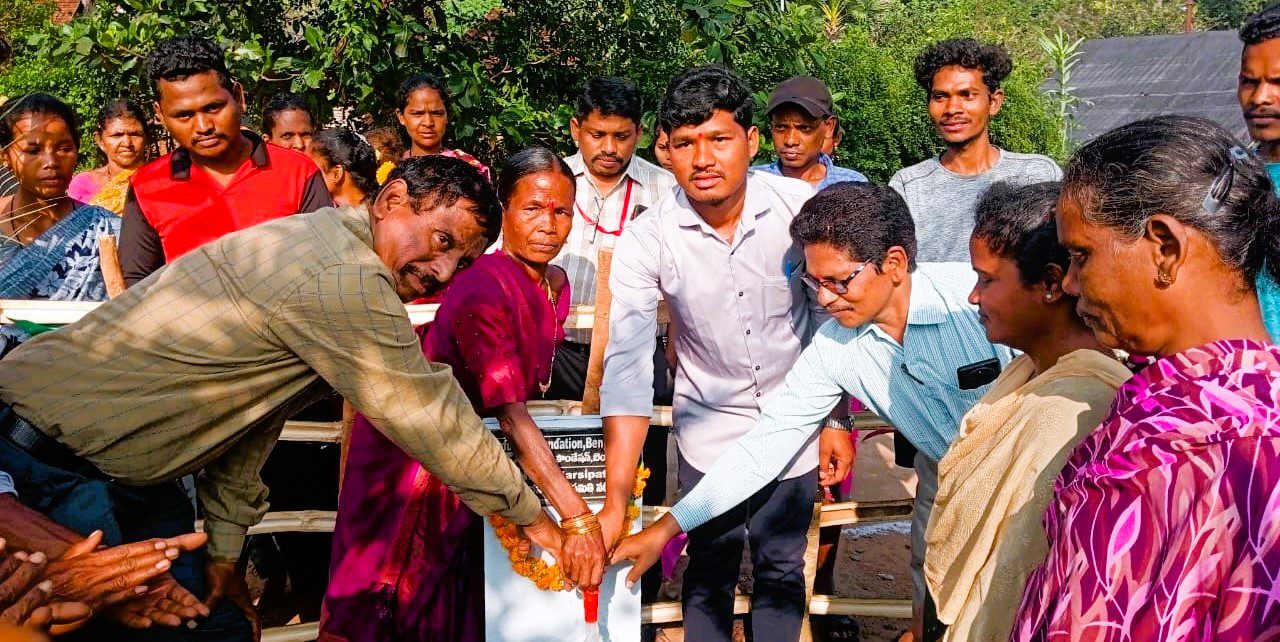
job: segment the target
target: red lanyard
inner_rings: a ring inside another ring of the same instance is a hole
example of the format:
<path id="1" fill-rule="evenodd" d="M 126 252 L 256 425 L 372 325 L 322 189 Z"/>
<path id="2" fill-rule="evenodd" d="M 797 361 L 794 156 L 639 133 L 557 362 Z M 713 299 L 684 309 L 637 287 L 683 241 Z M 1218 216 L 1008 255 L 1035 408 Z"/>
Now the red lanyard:
<path id="1" fill-rule="evenodd" d="M 607 230 L 600 226 L 599 222 L 590 218 L 575 201 L 575 207 L 580 215 L 599 232 L 609 235 L 618 236 L 622 233 L 624 227 L 627 220 L 627 214 L 634 184 L 634 181 L 628 176 L 627 185 L 621 210 L 618 228 L 612 231 Z"/>

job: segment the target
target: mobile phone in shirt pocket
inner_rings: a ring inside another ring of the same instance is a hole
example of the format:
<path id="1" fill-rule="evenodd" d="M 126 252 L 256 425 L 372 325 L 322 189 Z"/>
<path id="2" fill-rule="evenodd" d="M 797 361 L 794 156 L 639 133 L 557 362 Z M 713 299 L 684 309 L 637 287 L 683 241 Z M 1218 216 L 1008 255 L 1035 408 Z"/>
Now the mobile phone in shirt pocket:
<path id="1" fill-rule="evenodd" d="M 975 390 L 994 382 L 1001 372 L 1001 363 L 996 357 L 958 367 L 956 371 L 958 387 L 963 390 Z"/>

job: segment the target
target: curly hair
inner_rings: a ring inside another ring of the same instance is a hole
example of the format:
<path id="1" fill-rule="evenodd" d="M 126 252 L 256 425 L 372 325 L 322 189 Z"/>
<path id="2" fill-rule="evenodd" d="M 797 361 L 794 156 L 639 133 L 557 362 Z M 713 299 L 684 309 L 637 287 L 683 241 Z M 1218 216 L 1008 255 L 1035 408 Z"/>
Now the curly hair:
<path id="1" fill-rule="evenodd" d="M 1246 46 L 1255 45 L 1276 38 L 1280 38 L 1280 2 L 1276 2 L 1262 9 L 1247 19 L 1239 29 L 1239 38 Z"/>
<path id="2" fill-rule="evenodd" d="M 209 39 L 189 35 L 169 39 L 159 43 L 146 58 L 146 67 L 155 96 L 159 99 L 159 81 L 180 81 L 192 76 L 212 71 L 218 75 L 219 84 L 229 91 L 233 91 L 234 81 L 226 66 L 223 51 Z"/>
<path id="3" fill-rule="evenodd" d="M 990 92 L 995 92 L 1012 71 L 1013 63 L 1008 50 L 1001 44 L 984 44 L 972 38 L 962 38 L 942 41 L 929 46 L 916 57 L 914 64 L 914 75 L 919 86 L 927 92 L 932 90 L 933 79 L 940 69 L 949 66 L 958 66 L 982 71 L 984 83 Z"/>
<path id="4" fill-rule="evenodd" d="M 914 221 L 903 197 L 887 185 L 847 182 L 833 185 L 820 191 L 806 202 L 791 223 L 789 231 L 793 240 L 802 245 L 827 244 L 845 251 L 855 261 L 869 261 L 879 265 L 892 247 L 902 247 L 907 256 L 909 270 L 915 270 L 917 246 Z"/>
<path id="5" fill-rule="evenodd" d="M 424 155 L 401 161 L 390 174 L 383 188 L 400 178 L 404 180 L 415 209 L 419 211 L 452 206 L 460 200 L 468 201 L 463 207 L 471 211 L 482 228 L 489 245 L 497 239 L 502 226 L 502 206 L 492 185 L 478 170 L 464 160 L 438 155 Z"/>

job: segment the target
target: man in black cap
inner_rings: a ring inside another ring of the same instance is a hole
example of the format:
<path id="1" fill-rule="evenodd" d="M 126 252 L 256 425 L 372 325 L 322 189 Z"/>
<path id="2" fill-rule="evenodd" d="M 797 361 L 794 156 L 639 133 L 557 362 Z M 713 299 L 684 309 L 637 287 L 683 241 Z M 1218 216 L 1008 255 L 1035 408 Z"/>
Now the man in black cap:
<path id="1" fill-rule="evenodd" d="M 770 119 L 772 138 L 779 159 L 771 163 L 755 166 L 754 169 L 806 181 L 819 190 L 836 183 L 845 182 L 867 182 L 866 176 L 854 170 L 836 166 L 831 157 L 823 152 L 823 145 L 834 136 L 837 124 L 833 109 L 831 94 L 823 82 L 811 76 L 795 76 L 779 84 L 770 97 L 767 107 L 767 114 Z"/>

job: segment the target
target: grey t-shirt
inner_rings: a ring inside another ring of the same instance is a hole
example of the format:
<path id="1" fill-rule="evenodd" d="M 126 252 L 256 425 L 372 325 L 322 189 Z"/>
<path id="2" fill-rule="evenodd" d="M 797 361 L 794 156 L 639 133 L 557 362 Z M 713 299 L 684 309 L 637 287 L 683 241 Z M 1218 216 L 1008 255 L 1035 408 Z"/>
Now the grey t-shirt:
<path id="1" fill-rule="evenodd" d="M 969 238 L 973 230 L 976 202 L 993 182 L 1006 181 L 1020 185 L 1061 179 L 1062 171 L 1052 159 L 1044 155 L 1015 153 L 1000 149 L 1000 157 L 992 168 L 977 175 L 959 175 L 945 168 L 937 156 L 898 171 L 889 181 L 889 185 L 904 197 L 915 223 L 918 248 L 917 262 L 969 262 Z"/>

